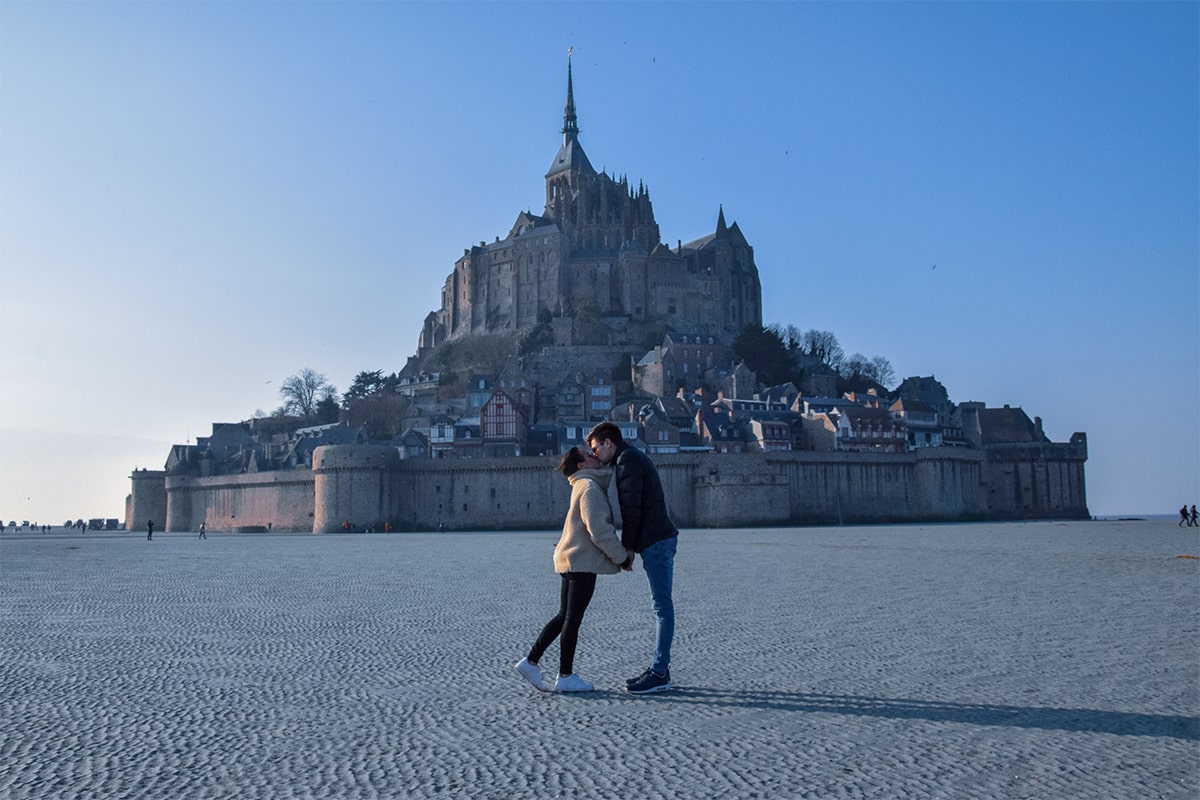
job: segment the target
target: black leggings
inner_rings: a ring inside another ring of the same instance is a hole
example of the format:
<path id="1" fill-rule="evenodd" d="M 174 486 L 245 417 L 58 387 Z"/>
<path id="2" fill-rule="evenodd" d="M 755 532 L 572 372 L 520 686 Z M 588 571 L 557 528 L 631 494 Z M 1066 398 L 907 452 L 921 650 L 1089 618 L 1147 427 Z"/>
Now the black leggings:
<path id="1" fill-rule="evenodd" d="M 595 573 L 579 572 L 562 573 L 559 613 L 545 625 L 528 655 L 528 660 L 536 665 L 548 647 L 561 635 L 560 648 L 560 676 L 574 673 L 573 661 L 577 643 L 579 629 L 585 612 L 594 592 L 597 577 Z"/>

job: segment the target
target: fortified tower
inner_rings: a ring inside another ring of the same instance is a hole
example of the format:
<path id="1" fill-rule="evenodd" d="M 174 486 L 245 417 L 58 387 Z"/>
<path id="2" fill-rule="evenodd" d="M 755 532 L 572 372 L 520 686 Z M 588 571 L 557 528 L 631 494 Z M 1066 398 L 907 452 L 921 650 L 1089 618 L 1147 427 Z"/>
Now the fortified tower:
<path id="1" fill-rule="evenodd" d="M 317 447 L 313 455 L 315 508 L 312 533 L 331 533 L 343 531 L 347 522 L 351 530 L 361 530 L 363 525 L 370 526 L 380 524 L 396 516 L 401 503 L 396 472 L 401 460 L 395 447 L 365 445 L 336 445 Z"/>
<path id="2" fill-rule="evenodd" d="M 161 470 L 135 469 L 131 475 L 131 492 L 126 502 L 126 512 L 125 527 L 126 531 L 145 530 L 147 521 L 153 521 L 155 530 L 162 531 L 166 530 L 167 511 L 168 504 L 165 483 L 166 472 Z"/>

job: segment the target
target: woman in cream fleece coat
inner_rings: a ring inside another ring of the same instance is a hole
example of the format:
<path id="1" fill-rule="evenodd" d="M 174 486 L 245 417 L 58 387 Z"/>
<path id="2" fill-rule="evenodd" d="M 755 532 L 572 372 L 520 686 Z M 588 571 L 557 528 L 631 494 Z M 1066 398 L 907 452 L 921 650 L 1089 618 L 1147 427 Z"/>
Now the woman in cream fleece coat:
<path id="1" fill-rule="evenodd" d="M 542 655 L 556 638 L 560 638 L 560 671 L 553 690 L 562 692 L 594 690 L 594 686 L 574 673 L 573 662 L 580 624 L 594 592 L 597 574 L 614 574 L 631 565 L 631 559 L 616 533 L 607 492 L 612 472 L 602 466 L 593 454 L 579 448 L 570 448 L 558 466 L 572 485 L 570 506 L 554 556 L 555 570 L 562 576 L 559 613 L 547 623 L 530 650 L 528 656 L 516 665 L 516 670 L 537 689 L 546 691 L 538 664 Z"/>

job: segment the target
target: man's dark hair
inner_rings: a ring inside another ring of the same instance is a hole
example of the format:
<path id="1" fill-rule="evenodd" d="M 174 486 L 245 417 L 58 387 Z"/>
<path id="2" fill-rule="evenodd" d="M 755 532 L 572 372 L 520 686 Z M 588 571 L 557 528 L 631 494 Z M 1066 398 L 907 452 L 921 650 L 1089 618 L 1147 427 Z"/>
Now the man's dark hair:
<path id="1" fill-rule="evenodd" d="M 614 444 L 619 446 L 623 444 L 623 439 L 620 428 L 614 423 L 610 421 L 606 421 L 598 424 L 590 430 L 585 440 L 590 444 L 601 442 L 606 439 L 611 440 Z"/>

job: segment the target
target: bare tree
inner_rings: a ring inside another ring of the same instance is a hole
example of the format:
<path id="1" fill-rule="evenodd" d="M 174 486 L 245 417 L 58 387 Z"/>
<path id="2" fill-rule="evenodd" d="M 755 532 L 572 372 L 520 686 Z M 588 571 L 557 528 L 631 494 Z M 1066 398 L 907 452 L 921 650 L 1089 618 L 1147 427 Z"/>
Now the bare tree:
<path id="1" fill-rule="evenodd" d="M 280 395 L 285 399 L 281 411 L 297 416 L 306 417 L 315 415 L 320 401 L 331 398 L 336 400 L 337 394 L 336 388 L 330 383 L 324 375 L 309 368 L 304 368 L 300 372 L 285 379 L 280 387 Z"/>
<path id="2" fill-rule="evenodd" d="M 800 341 L 802 351 L 809 356 L 816 357 L 829 366 L 838 369 L 843 361 L 844 353 L 836 337 L 832 332 L 810 329 L 803 334 Z"/>
<path id="3" fill-rule="evenodd" d="M 789 324 L 779 329 L 781 337 L 788 351 L 794 353 L 798 351 L 802 352 L 804 337 L 798 327 L 793 324 Z"/>
<path id="4" fill-rule="evenodd" d="M 877 355 L 872 357 L 871 362 L 874 368 L 874 380 L 878 383 L 886 387 L 892 386 L 895 382 L 896 376 L 893 368 L 888 359 L 882 356 Z"/>
<path id="5" fill-rule="evenodd" d="M 842 377 L 847 379 L 854 378 L 862 378 L 873 379 L 872 373 L 873 369 L 869 360 L 862 354 L 856 352 L 844 358 L 841 363 L 839 371 Z"/>
<path id="6" fill-rule="evenodd" d="M 860 353 L 855 353 L 842 360 L 839 372 L 844 379 L 851 380 L 857 380 L 861 379 L 871 381 L 886 388 L 894 382 L 895 378 L 894 371 L 889 361 L 885 357 L 877 355 L 869 358 Z"/>

